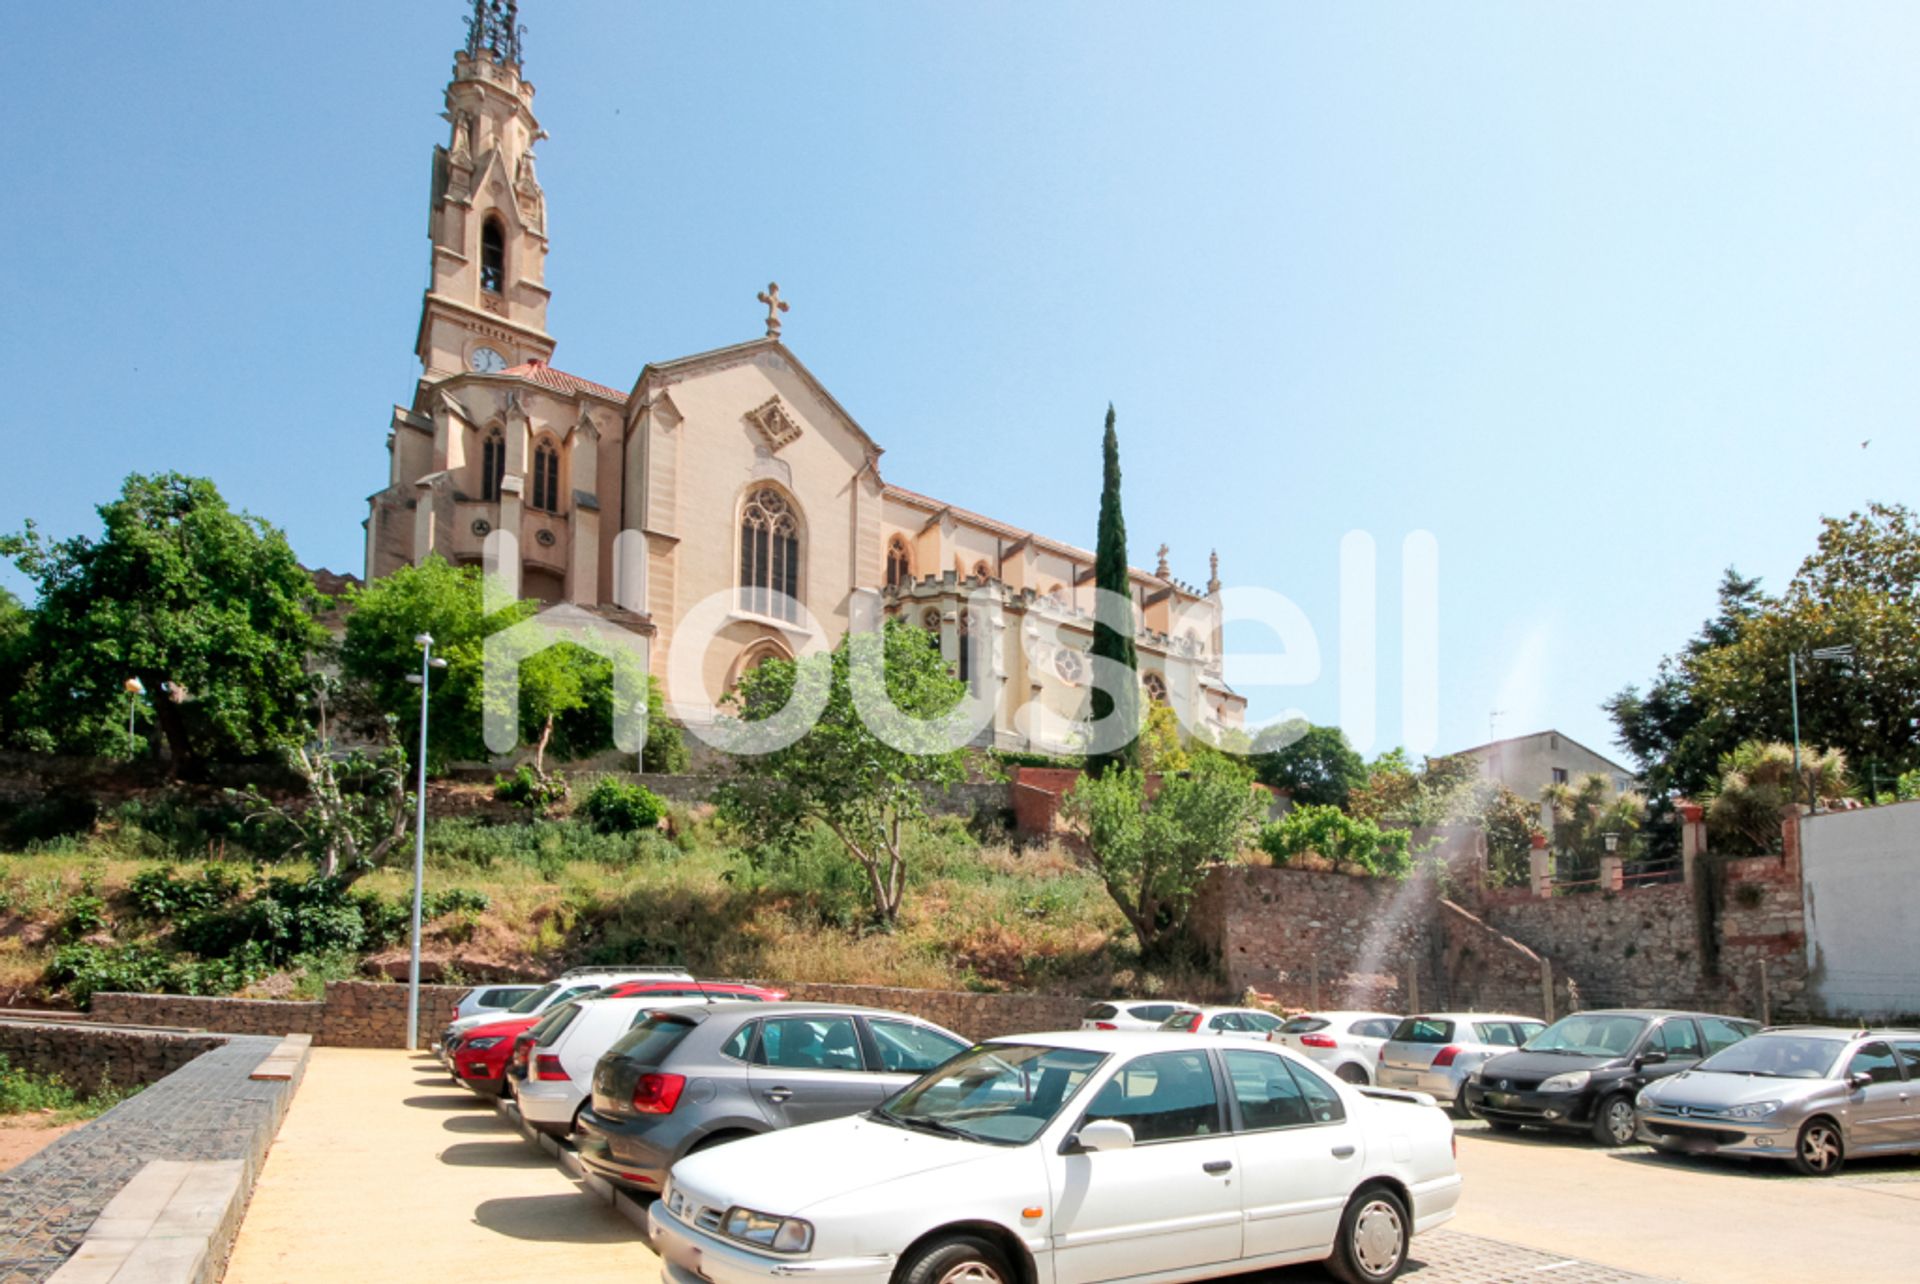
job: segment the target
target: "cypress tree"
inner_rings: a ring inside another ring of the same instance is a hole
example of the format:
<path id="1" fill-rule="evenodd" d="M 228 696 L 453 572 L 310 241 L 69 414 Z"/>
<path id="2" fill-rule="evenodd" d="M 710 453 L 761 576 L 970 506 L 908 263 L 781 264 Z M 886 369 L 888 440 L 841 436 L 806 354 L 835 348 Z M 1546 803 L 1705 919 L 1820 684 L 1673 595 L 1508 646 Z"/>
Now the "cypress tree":
<path id="1" fill-rule="evenodd" d="M 1107 411 L 1103 444 L 1103 485 L 1098 521 L 1095 569 L 1096 588 L 1105 591 L 1098 597 L 1091 655 L 1123 665 L 1127 675 L 1118 692 L 1110 693 L 1096 686 L 1092 698 L 1092 715 L 1097 721 L 1115 713 L 1124 725 L 1137 729 L 1124 747 L 1111 753 L 1088 756 L 1088 769 L 1097 776 L 1113 765 L 1138 766 L 1139 699 L 1133 602 L 1121 498 L 1121 476 L 1114 410 L 1111 403 Z"/>

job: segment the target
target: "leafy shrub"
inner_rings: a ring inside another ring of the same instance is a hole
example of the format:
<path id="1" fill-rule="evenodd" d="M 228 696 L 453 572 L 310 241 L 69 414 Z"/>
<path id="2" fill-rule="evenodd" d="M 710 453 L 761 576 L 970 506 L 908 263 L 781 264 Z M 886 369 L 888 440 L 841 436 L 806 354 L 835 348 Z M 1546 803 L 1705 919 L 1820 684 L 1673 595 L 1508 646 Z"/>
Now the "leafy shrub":
<path id="1" fill-rule="evenodd" d="M 564 778 L 557 775 L 542 777 L 528 765 L 522 763 L 511 776 L 504 775 L 495 777 L 494 799 L 527 809 L 536 814 L 543 814 L 568 796 L 568 787 Z"/>
<path id="2" fill-rule="evenodd" d="M 207 864 L 200 869 L 197 877 L 184 876 L 171 865 L 143 869 L 130 880 L 128 894 L 138 912 L 150 920 L 170 919 L 194 912 L 214 909 L 237 900 L 250 882 L 249 876 L 224 864 Z"/>
<path id="3" fill-rule="evenodd" d="M 23 1113 L 72 1109 L 77 1103 L 77 1095 L 56 1075 L 41 1076 L 13 1067 L 4 1053 L 0 1053 L 0 1116 Z"/>
<path id="4" fill-rule="evenodd" d="M 207 960 L 232 956 L 249 945 L 257 946 L 271 963 L 281 964 L 300 954 L 364 948 L 368 934 L 361 901 L 352 897 L 338 880 L 317 878 L 301 880 L 279 877 L 271 879 L 252 899 L 239 904 L 200 912 L 182 921 L 175 932 L 177 942 Z"/>
<path id="5" fill-rule="evenodd" d="M 1329 861 L 1336 870 L 1401 877 L 1411 872 L 1410 836 L 1406 830 L 1382 829 L 1371 820 L 1353 818 L 1334 806 L 1309 804 L 1295 807 L 1280 819 L 1263 826 L 1257 842 L 1278 866 L 1312 852 Z"/>
<path id="6" fill-rule="evenodd" d="M 628 833 L 656 827 L 666 812 L 665 801 L 643 786 L 609 775 L 600 777 L 588 792 L 582 806 L 595 828 L 604 833 Z"/>
<path id="7" fill-rule="evenodd" d="M 454 888 L 441 891 L 427 891 L 422 896 L 422 910 L 423 920 L 436 919 L 452 913 L 478 913 L 486 911 L 491 905 L 490 898 L 484 893 L 474 889 Z"/>
<path id="8" fill-rule="evenodd" d="M 85 1010 L 94 994 L 102 991 L 202 995 L 232 993 L 264 975 L 270 970 L 264 952 L 251 942 L 229 957 L 207 960 L 182 959 L 149 946 L 133 945 L 106 947 L 76 942 L 57 950 L 47 975 L 54 983 L 63 985 L 76 1004 Z"/>
<path id="9" fill-rule="evenodd" d="M 1003 768 L 1020 767 L 1051 768 L 1079 770 L 1084 768 L 1085 760 L 1080 756 L 1058 756 L 1038 752 L 998 749 L 990 751 L 990 757 Z"/>
<path id="10" fill-rule="evenodd" d="M 75 940 L 104 930 L 107 925 L 105 901 L 93 893 L 82 892 L 69 898 L 60 925 L 61 932 L 68 940 Z"/>

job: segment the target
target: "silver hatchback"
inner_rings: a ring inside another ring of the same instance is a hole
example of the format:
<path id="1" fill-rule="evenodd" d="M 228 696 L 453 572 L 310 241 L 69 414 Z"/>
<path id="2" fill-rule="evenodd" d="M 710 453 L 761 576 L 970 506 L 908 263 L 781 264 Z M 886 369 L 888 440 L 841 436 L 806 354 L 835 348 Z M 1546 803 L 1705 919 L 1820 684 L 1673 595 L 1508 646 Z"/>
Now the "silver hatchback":
<path id="1" fill-rule="evenodd" d="M 1403 1019 L 1381 1049 L 1376 1080 L 1378 1087 L 1425 1092 L 1457 1114 L 1464 1113 L 1463 1085 L 1472 1070 L 1492 1057 L 1512 1051 L 1545 1028 L 1545 1022 L 1535 1018 L 1510 1014 L 1456 1013 L 1417 1014 Z"/>
<path id="2" fill-rule="evenodd" d="M 1829 1176 L 1839 1172 L 1848 1157 L 1920 1151 L 1920 1031 L 1803 1027 L 1766 1030 L 1708 1057 L 1691 1069 L 1652 1084 L 1640 1092 L 1635 1104 L 1640 1135 L 1665 1152 L 1782 1159 L 1804 1175 Z"/>

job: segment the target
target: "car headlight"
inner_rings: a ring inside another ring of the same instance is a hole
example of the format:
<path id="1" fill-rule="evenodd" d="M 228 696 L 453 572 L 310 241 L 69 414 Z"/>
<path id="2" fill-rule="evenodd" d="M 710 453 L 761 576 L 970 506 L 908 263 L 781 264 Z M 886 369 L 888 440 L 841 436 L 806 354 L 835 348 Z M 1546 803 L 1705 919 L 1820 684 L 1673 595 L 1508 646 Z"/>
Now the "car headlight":
<path id="1" fill-rule="evenodd" d="M 783 1218 L 736 1206 L 728 1210 L 723 1223 L 725 1233 L 730 1237 L 785 1253 L 803 1253 L 811 1247 L 814 1232 L 811 1224 L 795 1218 Z"/>
<path id="2" fill-rule="evenodd" d="M 488 1049 L 499 1044 L 503 1041 L 503 1037 L 485 1037 L 464 1042 L 460 1047 L 465 1051 L 476 1051 Z"/>
<path id="3" fill-rule="evenodd" d="M 1482 1066 L 1476 1066 L 1470 1073 L 1468 1077 L 1470 1081 L 1476 1084 L 1482 1083 L 1484 1078 Z"/>
<path id="4" fill-rule="evenodd" d="M 687 1202 L 684 1196 L 678 1189 L 674 1187 L 670 1178 L 668 1184 L 664 1190 L 661 1197 L 666 1204 L 670 1213 L 677 1217 L 682 1215 L 685 1211 Z"/>
<path id="5" fill-rule="evenodd" d="M 1768 1117 L 1780 1109 L 1783 1102 L 1777 1100 L 1761 1101 L 1731 1107 L 1722 1112 L 1722 1117 L 1737 1120 L 1755 1120 Z"/>
<path id="6" fill-rule="evenodd" d="M 1647 1089 L 1642 1089 L 1636 1095 L 1634 1103 L 1636 1109 L 1644 1112 L 1652 1108 L 1652 1100 Z"/>
<path id="7" fill-rule="evenodd" d="M 1539 1085 L 1538 1091 L 1542 1093 L 1572 1093 L 1584 1090 L 1591 1081 L 1591 1073 L 1583 1070 L 1564 1073 L 1550 1077 Z"/>

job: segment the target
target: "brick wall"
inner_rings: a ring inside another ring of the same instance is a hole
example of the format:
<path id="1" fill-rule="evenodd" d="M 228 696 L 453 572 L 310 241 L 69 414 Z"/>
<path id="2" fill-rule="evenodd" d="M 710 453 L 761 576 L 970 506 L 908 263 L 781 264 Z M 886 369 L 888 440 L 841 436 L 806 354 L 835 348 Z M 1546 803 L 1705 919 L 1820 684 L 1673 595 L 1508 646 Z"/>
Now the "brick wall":
<path id="1" fill-rule="evenodd" d="M 1009 1034 L 1078 1028 L 1083 1013 L 1094 1000 L 1076 997 L 1000 994 L 919 990 L 901 988 L 799 982 L 779 984 L 794 1000 L 851 1004 L 911 1013 L 974 1040 Z"/>
<path id="2" fill-rule="evenodd" d="M 225 1033 L 283 1036 L 292 1033 L 319 1034 L 324 1004 L 318 1001 L 281 1001 L 142 994 L 100 993 L 92 996 L 91 1019 L 106 1023 L 170 1026 L 218 1030 Z"/>
<path id="3" fill-rule="evenodd" d="M 0 1017 L 0 1051 L 14 1067 L 43 1075 L 56 1074 L 71 1087 L 87 1092 L 105 1080 L 123 1089 L 157 1082 L 205 1052 L 225 1044 L 224 1038 L 201 1034 L 103 1029 L 85 1023 L 9 1022 Z"/>

